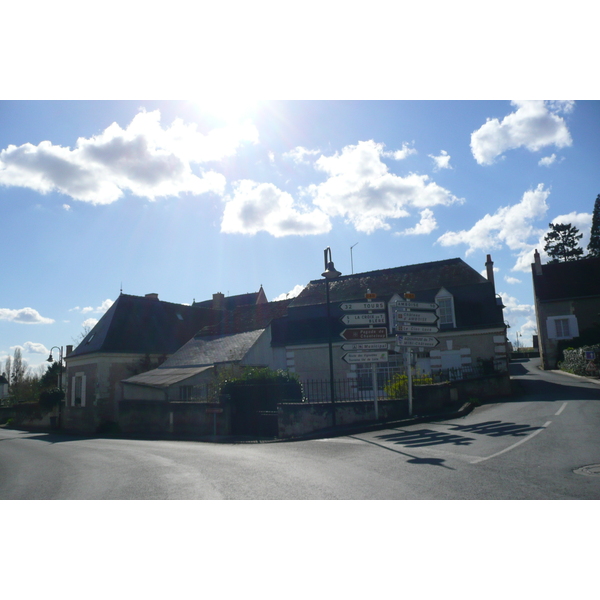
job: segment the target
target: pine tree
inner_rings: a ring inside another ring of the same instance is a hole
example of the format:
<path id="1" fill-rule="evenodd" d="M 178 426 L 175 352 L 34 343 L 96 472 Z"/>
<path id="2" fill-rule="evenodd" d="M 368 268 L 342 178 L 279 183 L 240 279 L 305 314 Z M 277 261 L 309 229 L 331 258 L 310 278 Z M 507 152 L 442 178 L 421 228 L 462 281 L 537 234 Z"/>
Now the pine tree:
<path id="1" fill-rule="evenodd" d="M 587 248 L 589 257 L 600 257 L 600 195 L 599 193 L 595 201 L 592 219 L 591 234 L 589 243 Z"/>
<path id="2" fill-rule="evenodd" d="M 558 224 L 549 223 L 550 230 L 543 239 L 546 243 L 544 250 L 551 258 L 550 263 L 562 262 L 576 260 L 582 257 L 584 250 L 578 246 L 580 240 L 583 236 L 578 229 L 570 224 L 556 223 Z"/>

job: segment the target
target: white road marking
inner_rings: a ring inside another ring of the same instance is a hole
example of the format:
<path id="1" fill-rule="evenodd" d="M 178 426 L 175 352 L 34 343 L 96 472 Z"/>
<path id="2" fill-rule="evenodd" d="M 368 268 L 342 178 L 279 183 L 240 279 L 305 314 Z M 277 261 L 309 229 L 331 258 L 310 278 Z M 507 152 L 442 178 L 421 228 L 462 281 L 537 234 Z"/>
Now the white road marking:
<path id="1" fill-rule="evenodd" d="M 481 458 L 471 461 L 471 464 L 475 464 L 498 456 L 513 449 L 518 446 L 528 441 L 545 429 L 552 423 L 549 421 L 544 424 L 542 428 L 537 430 L 528 436 L 524 438 L 512 445 L 494 454 L 487 457 Z"/>
<path id="2" fill-rule="evenodd" d="M 567 402 L 564 402 L 560 409 L 555 413 L 555 416 L 557 416 L 561 414 L 564 409 L 567 405 Z"/>

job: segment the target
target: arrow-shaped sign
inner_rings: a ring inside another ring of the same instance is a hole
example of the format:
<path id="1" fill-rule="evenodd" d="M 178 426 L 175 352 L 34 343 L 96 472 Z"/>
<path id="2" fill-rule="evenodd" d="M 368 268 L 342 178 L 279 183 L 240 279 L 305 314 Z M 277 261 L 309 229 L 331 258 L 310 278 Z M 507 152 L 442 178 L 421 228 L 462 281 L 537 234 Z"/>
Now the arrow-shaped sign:
<path id="1" fill-rule="evenodd" d="M 340 304 L 340 308 L 345 311 L 366 310 L 385 310 L 385 302 L 381 301 L 372 301 L 370 302 L 348 302 Z"/>
<path id="2" fill-rule="evenodd" d="M 434 347 L 439 344 L 439 340 L 433 337 L 427 336 L 397 336 L 396 345 L 403 347 Z"/>
<path id="3" fill-rule="evenodd" d="M 421 310 L 435 310 L 438 308 L 438 304 L 434 303 L 415 302 L 409 301 L 398 301 L 391 304 L 398 308 L 407 308 Z"/>
<path id="4" fill-rule="evenodd" d="M 362 363 L 384 362 L 388 362 L 388 351 L 382 351 L 380 352 L 350 352 L 344 355 L 342 359 L 349 364 Z"/>
<path id="5" fill-rule="evenodd" d="M 438 318 L 435 313 L 431 313 L 412 311 L 398 311 L 396 314 L 397 321 L 400 322 L 404 321 L 412 323 L 434 323 Z"/>
<path id="6" fill-rule="evenodd" d="M 358 342 L 354 343 L 347 343 L 342 345 L 342 350 L 347 351 L 361 351 L 384 350 L 388 350 L 388 344 L 385 342 Z"/>
<path id="7" fill-rule="evenodd" d="M 400 334 L 407 333 L 435 333 L 439 331 L 438 327 L 433 326 L 421 325 L 397 324 L 396 333 Z"/>
<path id="8" fill-rule="evenodd" d="M 387 328 L 383 327 L 375 327 L 371 328 L 344 329 L 340 334 L 341 337 L 346 340 L 370 340 L 388 338 L 388 333 Z"/>
<path id="9" fill-rule="evenodd" d="M 386 313 L 358 313 L 356 314 L 348 314 L 341 318 L 341 321 L 346 325 L 376 325 L 374 324 L 383 325 L 386 323 Z"/>

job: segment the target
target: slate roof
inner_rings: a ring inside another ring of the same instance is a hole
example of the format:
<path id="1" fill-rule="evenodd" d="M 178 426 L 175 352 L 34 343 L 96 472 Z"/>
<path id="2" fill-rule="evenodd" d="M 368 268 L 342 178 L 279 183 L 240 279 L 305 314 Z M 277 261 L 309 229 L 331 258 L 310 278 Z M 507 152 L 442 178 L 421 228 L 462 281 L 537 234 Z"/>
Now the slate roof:
<path id="1" fill-rule="evenodd" d="M 260 304 L 239 306 L 230 311 L 225 311 L 222 316 L 221 320 L 217 323 L 208 325 L 196 333 L 200 335 L 225 335 L 266 328 L 273 319 L 279 318 L 287 314 L 288 307 L 292 300 L 288 299 L 279 301 Z"/>
<path id="2" fill-rule="evenodd" d="M 184 380 L 209 369 L 215 364 L 241 361 L 264 331 L 264 328 L 259 330 L 223 336 L 195 336 L 169 358 L 159 368 L 124 379 L 122 383 L 148 386 L 159 388 L 165 388 Z"/>
<path id="3" fill-rule="evenodd" d="M 442 286 L 447 288 L 460 285 L 490 283 L 485 278 L 459 258 L 444 260 L 342 276 L 330 282 L 330 302 L 339 302 L 357 300 L 363 300 L 367 289 L 376 294 L 378 299 L 387 301 L 396 293 L 427 291 L 434 290 L 434 295 Z M 289 308 L 326 303 L 325 278 L 311 281 L 301 293 L 290 304 Z"/>
<path id="4" fill-rule="evenodd" d="M 214 336 L 197 335 L 191 339 L 161 365 L 158 369 L 208 366 L 218 363 L 240 361 L 264 331 L 264 329 L 257 330 L 234 334 Z"/>
<path id="5" fill-rule="evenodd" d="M 497 301 L 493 285 L 488 280 L 459 258 L 343 276 L 330 282 L 330 293 L 333 339 L 340 340 L 339 334 L 347 327 L 339 320 L 346 314 L 340 309 L 341 302 L 364 301 L 367 290 L 377 295 L 376 299 L 387 302 L 396 294 L 401 295 L 406 292 L 414 292 L 416 302 L 433 302 L 438 291 L 443 287 L 453 295 L 456 321 L 456 329 L 464 330 L 503 326 L 504 322 L 501 305 Z M 272 324 L 272 338 L 274 346 L 281 346 L 325 342 L 328 338 L 328 325 L 326 313 L 326 300 L 325 279 L 310 282 L 303 292 L 290 303 L 286 317 L 274 320 Z"/>
<path id="6" fill-rule="evenodd" d="M 542 272 L 541 276 L 535 274 L 533 269 L 533 282 L 535 295 L 539 301 L 554 301 L 564 299 L 600 296 L 600 258 L 588 258 L 580 260 L 545 264 L 541 265 Z"/>
<path id="7" fill-rule="evenodd" d="M 258 304 L 261 299 L 266 299 L 261 285 L 261 288 L 258 292 L 242 294 L 238 295 L 223 297 L 222 302 L 222 308 L 229 310 L 232 310 L 239 306 L 252 305 Z M 214 300 L 209 300 L 198 302 L 194 302 L 191 306 L 198 307 L 212 308 Z"/>
<path id="8" fill-rule="evenodd" d="M 192 338 L 199 329 L 218 323 L 222 318 L 222 311 L 216 311 L 209 308 L 195 307 L 166 302 L 151 298 L 121 294 L 92 330 L 67 358 L 98 352 L 110 353 L 171 354 Z"/>

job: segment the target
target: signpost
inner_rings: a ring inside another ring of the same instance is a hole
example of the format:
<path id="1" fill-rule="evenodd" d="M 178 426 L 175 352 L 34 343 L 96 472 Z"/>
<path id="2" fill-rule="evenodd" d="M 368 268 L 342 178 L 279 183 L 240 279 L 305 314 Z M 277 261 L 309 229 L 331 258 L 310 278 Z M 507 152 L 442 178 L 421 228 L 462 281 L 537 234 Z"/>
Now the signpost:
<path id="1" fill-rule="evenodd" d="M 339 334 L 342 338 L 349 341 L 354 340 L 384 339 L 388 337 L 388 332 L 386 327 L 374 327 L 372 328 L 365 328 L 345 329 Z"/>
<path id="2" fill-rule="evenodd" d="M 385 313 L 357 313 L 355 314 L 348 314 L 341 318 L 341 321 L 346 325 L 386 325 L 386 317 Z"/>
<path id="3" fill-rule="evenodd" d="M 365 351 L 370 350 L 388 350 L 388 344 L 385 342 L 362 343 L 358 343 L 342 344 L 342 350 L 347 351 L 352 351 L 361 350 Z"/>
<path id="4" fill-rule="evenodd" d="M 340 306 L 341 309 L 345 311 L 372 310 L 385 310 L 385 302 L 381 301 L 376 302 L 372 301 L 370 302 L 352 302 L 342 303 Z"/>
<path id="5" fill-rule="evenodd" d="M 412 323 L 435 323 L 438 318 L 436 314 L 431 312 L 428 313 L 424 312 L 401 311 L 397 311 L 397 322 L 404 321 Z"/>
<path id="6" fill-rule="evenodd" d="M 397 335 L 396 346 L 407 347 L 423 347 L 432 348 L 438 345 L 439 341 L 437 338 L 429 336 L 405 336 Z"/>
<path id="7" fill-rule="evenodd" d="M 438 327 L 433 326 L 421 325 L 415 325 L 409 324 L 402 323 L 398 324 L 397 323 L 396 332 L 401 335 L 407 333 L 435 333 L 439 331 Z"/>
<path id="8" fill-rule="evenodd" d="M 380 351 L 378 352 L 349 352 L 342 357 L 342 359 L 349 364 L 364 363 L 369 363 L 388 362 L 388 351 Z"/>
<path id="9" fill-rule="evenodd" d="M 394 307 L 400 308 L 404 308 L 422 310 L 436 310 L 439 306 L 435 303 L 428 303 L 408 301 L 398 301 L 394 303 Z"/>

